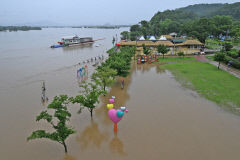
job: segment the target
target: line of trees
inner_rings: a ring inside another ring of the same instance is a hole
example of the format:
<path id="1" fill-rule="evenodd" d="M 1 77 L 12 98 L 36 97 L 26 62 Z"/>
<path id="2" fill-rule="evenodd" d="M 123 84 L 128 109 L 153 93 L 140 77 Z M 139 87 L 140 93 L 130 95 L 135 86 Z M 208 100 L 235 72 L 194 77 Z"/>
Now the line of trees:
<path id="1" fill-rule="evenodd" d="M 0 26 L 0 31 L 8 31 L 6 30 L 11 31 L 16 31 L 20 30 L 21 31 L 36 30 L 41 30 L 42 28 L 41 27 L 37 27 L 25 26 Z"/>
<path id="2" fill-rule="evenodd" d="M 73 127 L 69 126 L 68 124 L 71 118 L 71 114 L 68 109 L 70 104 L 79 104 L 80 106 L 78 113 L 82 113 L 82 109 L 87 108 L 90 113 L 92 119 L 93 115 L 93 111 L 97 106 L 99 102 L 99 96 L 106 93 L 106 88 L 111 86 L 114 83 L 116 76 L 126 77 L 131 66 L 131 60 L 136 51 L 136 47 L 126 47 L 119 50 L 115 48 L 108 50 L 109 58 L 99 66 L 93 74 L 91 78 L 91 82 L 80 85 L 80 90 L 79 94 L 74 97 L 69 97 L 66 95 L 62 95 L 54 97 L 53 101 L 48 105 L 47 110 L 42 111 L 36 118 L 36 121 L 44 120 L 55 130 L 52 132 L 48 132 L 44 130 L 37 130 L 32 133 L 27 139 L 28 141 L 34 139 L 45 138 L 60 143 L 64 148 L 65 153 L 68 152 L 66 143 L 66 139 L 72 134 L 76 133 Z M 48 110 L 55 110 L 51 115 Z"/>

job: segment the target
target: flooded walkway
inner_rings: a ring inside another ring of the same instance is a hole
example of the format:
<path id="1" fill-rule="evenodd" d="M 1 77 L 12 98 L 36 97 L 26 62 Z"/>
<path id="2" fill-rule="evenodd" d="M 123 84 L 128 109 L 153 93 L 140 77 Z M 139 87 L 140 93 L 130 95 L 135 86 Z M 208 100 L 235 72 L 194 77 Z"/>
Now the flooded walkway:
<path id="1" fill-rule="evenodd" d="M 129 88 L 130 99 L 127 103 L 131 112 L 127 118 L 128 124 L 123 124 L 128 126 L 130 130 L 124 132 L 128 132 L 128 140 L 131 145 L 127 150 L 129 150 L 129 159 L 176 159 L 180 160 L 193 159 L 210 159 L 239 159 L 238 151 L 240 148 L 240 129 L 239 125 L 240 121 L 239 117 L 233 115 L 222 110 L 215 104 L 198 96 L 195 92 L 182 88 L 180 85 L 168 71 L 157 74 L 159 72 L 158 68 L 147 66 L 141 68 L 133 74 L 132 83 Z M 135 147 L 131 144 L 135 141 Z"/>

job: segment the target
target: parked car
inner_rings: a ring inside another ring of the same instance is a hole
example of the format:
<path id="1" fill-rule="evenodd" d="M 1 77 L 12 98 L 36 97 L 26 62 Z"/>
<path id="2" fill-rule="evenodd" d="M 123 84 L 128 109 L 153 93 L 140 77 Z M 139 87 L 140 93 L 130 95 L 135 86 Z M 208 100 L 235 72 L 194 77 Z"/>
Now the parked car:
<path id="1" fill-rule="evenodd" d="M 200 52 L 195 52 L 192 54 L 196 55 L 200 55 Z"/>

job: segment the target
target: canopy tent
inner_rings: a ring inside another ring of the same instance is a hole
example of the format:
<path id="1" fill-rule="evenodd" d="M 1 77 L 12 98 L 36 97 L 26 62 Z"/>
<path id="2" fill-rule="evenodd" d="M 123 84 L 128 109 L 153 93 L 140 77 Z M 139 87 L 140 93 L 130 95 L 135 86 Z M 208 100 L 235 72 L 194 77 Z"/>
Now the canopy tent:
<path id="1" fill-rule="evenodd" d="M 166 41 L 168 39 L 164 36 L 161 36 L 159 40 Z"/>
<path id="2" fill-rule="evenodd" d="M 151 36 L 149 40 L 155 40 L 157 39 L 153 36 Z"/>
<path id="3" fill-rule="evenodd" d="M 142 36 L 138 39 L 140 40 L 144 40 L 146 39 Z"/>

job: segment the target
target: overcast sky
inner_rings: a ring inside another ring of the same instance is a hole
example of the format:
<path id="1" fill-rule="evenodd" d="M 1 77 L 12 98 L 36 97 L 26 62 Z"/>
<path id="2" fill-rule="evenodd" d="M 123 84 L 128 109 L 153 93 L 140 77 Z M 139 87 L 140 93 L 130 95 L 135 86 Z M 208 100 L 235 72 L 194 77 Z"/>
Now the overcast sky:
<path id="1" fill-rule="evenodd" d="M 240 1 L 238 0 L 163 0 L 97 0 L 0 0 L 0 25 L 39 24 L 44 23 L 60 25 L 102 25 L 107 23 L 112 24 L 133 24 L 137 23 L 142 20 L 148 20 L 158 11 L 163 11 L 167 9 L 173 9 L 187 6 L 187 5 L 203 3 L 231 3 Z"/>

